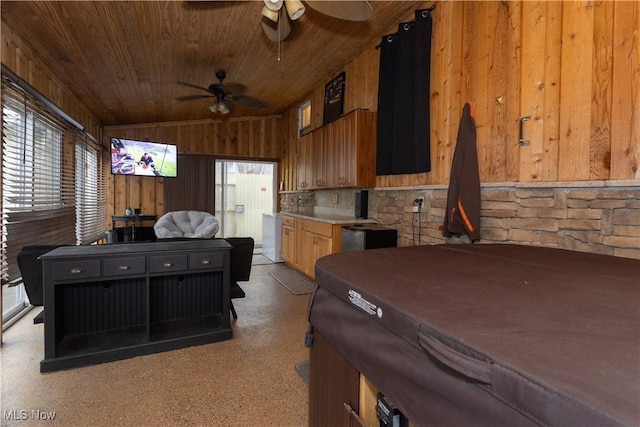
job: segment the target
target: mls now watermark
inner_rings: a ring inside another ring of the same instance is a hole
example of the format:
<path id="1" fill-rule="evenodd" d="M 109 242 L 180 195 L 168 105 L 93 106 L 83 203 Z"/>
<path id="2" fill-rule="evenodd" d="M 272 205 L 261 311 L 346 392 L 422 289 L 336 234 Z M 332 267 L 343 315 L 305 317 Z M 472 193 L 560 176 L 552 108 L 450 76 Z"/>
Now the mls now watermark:
<path id="1" fill-rule="evenodd" d="M 43 411 L 38 409 L 30 410 L 23 410 L 14 409 L 10 410 L 3 410 L 3 416 L 4 420 L 12 420 L 16 421 L 25 420 L 40 420 L 45 421 L 50 420 L 54 420 L 56 416 L 56 413 L 51 411 Z"/>

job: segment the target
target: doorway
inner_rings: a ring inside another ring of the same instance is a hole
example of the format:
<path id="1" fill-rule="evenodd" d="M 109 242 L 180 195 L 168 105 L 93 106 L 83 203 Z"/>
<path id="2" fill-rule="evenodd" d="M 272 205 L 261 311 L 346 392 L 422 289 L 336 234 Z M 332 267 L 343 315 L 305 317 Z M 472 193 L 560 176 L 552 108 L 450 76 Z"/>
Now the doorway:
<path id="1" fill-rule="evenodd" d="M 220 221 L 219 237 L 253 237 L 256 248 L 261 248 L 263 239 L 263 214 L 273 214 L 276 201 L 277 162 L 269 162 L 222 160 L 215 160 L 215 215 Z"/>

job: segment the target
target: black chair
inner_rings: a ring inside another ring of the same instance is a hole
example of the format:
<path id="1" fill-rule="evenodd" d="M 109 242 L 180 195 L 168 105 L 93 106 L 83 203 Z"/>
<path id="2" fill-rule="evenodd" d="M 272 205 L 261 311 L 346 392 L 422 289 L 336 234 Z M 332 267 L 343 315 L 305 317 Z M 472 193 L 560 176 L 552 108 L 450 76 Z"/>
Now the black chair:
<path id="1" fill-rule="evenodd" d="M 27 246 L 23 247 L 17 256 L 17 261 L 21 274 L 26 293 L 29 299 L 30 304 L 34 306 L 44 306 L 43 295 L 43 280 L 42 261 L 38 260 L 38 257 L 52 250 L 64 245 L 35 245 L 33 246 Z M 44 322 L 44 310 L 36 316 L 33 321 L 35 324 Z"/>
<path id="2" fill-rule="evenodd" d="M 254 239 L 250 237 L 224 238 L 232 247 L 230 254 L 230 299 L 245 298 L 245 292 L 238 284 L 239 281 L 248 281 L 250 277 L 254 245 Z M 231 300 L 230 308 L 233 318 L 237 320 L 237 314 Z"/>

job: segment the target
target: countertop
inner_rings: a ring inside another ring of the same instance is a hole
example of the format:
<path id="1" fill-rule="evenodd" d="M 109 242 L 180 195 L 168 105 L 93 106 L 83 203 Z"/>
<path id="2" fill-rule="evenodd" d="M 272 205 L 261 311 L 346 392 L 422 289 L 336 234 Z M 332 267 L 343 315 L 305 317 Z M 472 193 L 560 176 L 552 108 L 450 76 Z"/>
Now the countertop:
<path id="1" fill-rule="evenodd" d="M 284 216 L 290 216 L 296 218 L 311 220 L 325 223 L 334 224 L 377 224 L 377 221 L 373 219 L 357 219 L 351 216 L 332 215 L 326 214 L 315 214 L 311 213 L 307 214 L 303 214 L 290 212 L 279 212 Z"/>

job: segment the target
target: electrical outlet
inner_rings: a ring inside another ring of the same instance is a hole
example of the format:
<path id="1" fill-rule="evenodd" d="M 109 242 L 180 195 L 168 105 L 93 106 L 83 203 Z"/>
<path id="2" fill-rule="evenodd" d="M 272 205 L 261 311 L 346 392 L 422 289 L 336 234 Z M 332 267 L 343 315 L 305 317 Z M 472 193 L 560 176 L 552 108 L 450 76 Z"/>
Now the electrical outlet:
<path id="1" fill-rule="evenodd" d="M 415 214 L 415 212 L 419 212 L 419 207 L 417 206 L 412 206 L 412 210 Z"/>
<path id="2" fill-rule="evenodd" d="M 333 204 L 337 204 L 338 202 L 338 195 L 336 194 L 332 194 L 332 202 Z"/>
<path id="3" fill-rule="evenodd" d="M 419 197 L 415 199 L 415 203 L 419 205 L 419 206 L 423 206 L 424 204 L 424 197 Z"/>

